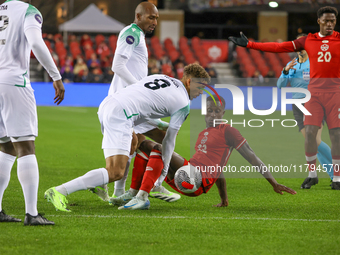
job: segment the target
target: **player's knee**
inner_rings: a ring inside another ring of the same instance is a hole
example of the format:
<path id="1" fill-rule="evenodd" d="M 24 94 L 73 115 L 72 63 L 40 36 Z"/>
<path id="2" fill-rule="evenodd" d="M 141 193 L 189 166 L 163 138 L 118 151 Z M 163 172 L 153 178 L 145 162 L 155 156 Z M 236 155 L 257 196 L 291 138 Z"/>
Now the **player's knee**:
<path id="1" fill-rule="evenodd" d="M 150 154 L 151 150 L 152 150 L 156 143 L 150 140 L 145 140 L 140 144 L 139 149 L 140 150 L 148 154 Z"/>
<path id="2" fill-rule="evenodd" d="M 156 150 L 161 151 L 162 149 L 162 145 L 161 144 L 157 144 L 153 146 L 153 150 Z"/>
<path id="3" fill-rule="evenodd" d="M 332 129 L 329 131 L 330 139 L 333 145 L 334 144 L 340 144 L 340 128 L 335 128 L 337 129 Z"/>
<path id="4" fill-rule="evenodd" d="M 121 179 L 124 177 L 124 172 L 126 171 L 119 169 L 120 170 L 116 169 L 115 170 L 114 172 L 112 169 L 111 169 L 108 170 L 109 178 L 109 182 L 113 182 Z"/>
<path id="5" fill-rule="evenodd" d="M 307 140 L 312 139 L 316 139 L 317 134 L 318 130 L 318 127 L 314 126 L 306 126 L 305 131 L 305 135 Z"/>
<path id="6" fill-rule="evenodd" d="M 0 151 L 1 151 L 6 154 L 13 155 L 11 156 L 16 156 L 16 152 L 14 147 L 12 143 L 10 142 L 6 142 L 8 143 L 0 143 Z"/>

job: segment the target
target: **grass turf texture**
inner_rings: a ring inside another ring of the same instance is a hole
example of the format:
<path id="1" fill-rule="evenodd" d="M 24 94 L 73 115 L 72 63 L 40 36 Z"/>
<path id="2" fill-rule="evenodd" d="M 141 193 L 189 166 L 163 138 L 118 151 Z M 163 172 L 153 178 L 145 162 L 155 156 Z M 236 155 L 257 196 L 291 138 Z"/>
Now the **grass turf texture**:
<path id="1" fill-rule="evenodd" d="M 319 184 L 308 190 L 300 190 L 300 185 L 308 173 L 290 175 L 277 180 L 299 192 L 294 196 L 288 194 L 280 195 L 273 192 L 271 186 L 262 178 L 227 178 L 233 175 L 226 172 L 228 193 L 230 205 L 226 208 L 215 208 L 211 206 L 220 202 L 217 189 L 213 187 L 208 193 L 197 198 L 182 197 L 178 202 L 168 203 L 155 199 L 151 199 L 151 208 L 147 211 L 118 211 L 116 207 L 109 206 L 87 191 L 76 192 L 68 196 L 70 213 L 55 211 L 54 207 L 43 199 L 44 192 L 47 188 L 58 185 L 81 175 L 92 169 L 103 167 L 105 163 L 101 148 L 101 134 L 95 108 L 42 107 L 38 107 L 39 125 L 39 136 L 35 143 L 40 173 L 40 179 L 38 209 L 46 214 L 47 219 L 55 221 L 55 226 L 24 227 L 22 223 L 0 223 L 0 254 L 160 254 L 336 254 L 340 243 L 338 231 L 340 225 L 339 212 L 339 191 L 330 190 L 330 182 L 325 173 L 320 174 Z M 294 128 L 283 128 L 278 124 L 272 129 L 268 123 L 261 128 L 252 128 L 236 125 L 255 152 L 266 164 L 304 164 L 303 136 Z M 17 179 L 15 165 L 11 174 L 11 180 L 4 195 L 3 206 L 7 213 L 24 219 L 24 201 L 21 187 Z M 198 111 L 192 111 L 191 116 L 184 124 L 177 137 L 176 151 L 186 157 L 190 158 L 190 125 L 192 133 L 202 130 L 204 123 Z M 228 163 L 235 166 L 248 165 L 235 150 Z M 322 139 L 330 145 L 326 127 Z M 257 118 L 248 114 L 233 120 Z M 283 119 L 278 112 L 267 118 Z M 227 111 L 225 117 L 230 120 L 231 112 Z M 111 196 L 114 185 L 109 184 Z M 288 112 L 288 118 L 292 118 L 292 113 Z M 129 177 L 127 187 L 131 181 Z"/>

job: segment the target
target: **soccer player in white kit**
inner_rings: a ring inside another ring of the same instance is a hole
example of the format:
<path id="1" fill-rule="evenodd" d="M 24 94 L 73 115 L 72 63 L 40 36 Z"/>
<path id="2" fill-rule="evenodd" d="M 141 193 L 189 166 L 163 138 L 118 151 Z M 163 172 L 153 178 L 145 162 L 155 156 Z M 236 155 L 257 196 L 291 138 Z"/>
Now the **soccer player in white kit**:
<path id="1" fill-rule="evenodd" d="M 55 90 L 55 103 L 59 104 L 63 101 L 64 95 L 64 88 L 61 77 L 48 49 L 43 41 L 41 31 L 42 21 L 42 15 L 35 7 L 25 2 L 13 0 L 9 0 L 0 5 L 0 151 L 0 222 L 20 222 L 22 219 L 17 219 L 5 214 L 2 208 L 2 200 L 4 192 L 8 185 L 10 178 L 11 169 L 17 156 L 17 174 L 24 194 L 26 215 L 25 216 L 24 225 L 54 225 L 54 222 L 48 220 L 38 213 L 37 208 L 37 197 L 39 181 L 39 176 L 37 160 L 35 154 L 35 138 L 38 134 L 36 104 L 33 90 L 30 83 L 29 74 L 29 65 L 31 49 L 39 61 L 47 71 L 53 80 L 53 86 Z"/>
<path id="2" fill-rule="evenodd" d="M 152 33 L 156 26 L 159 15 L 156 6 L 149 2 L 142 2 L 136 7 L 134 23 L 131 24 L 122 29 L 118 37 L 117 46 L 113 60 L 112 69 L 115 74 L 111 83 L 109 91 L 109 96 L 128 86 L 135 83 L 148 75 L 148 51 L 146 46 L 145 35 L 147 33 Z M 134 131 L 137 134 L 139 143 L 145 140 L 145 135 L 159 143 L 162 143 L 168 123 L 159 120 L 151 122 L 153 123 L 151 124 L 147 122 L 135 127 Z M 123 178 L 115 182 L 113 197 L 122 195 L 125 191 L 125 184 L 128 176 L 130 163 L 133 156 L 130 155 Z M 154 189 L 150 194 L 161 199 L 162 197 L 173 198 L 168 201 L 176 201 L 180 199 L 180 195 L 167 190 L 162 186 L 161 186 Z M 107 186 L 92 188 L 91 191 L 95 193 L 105 201 L 107 201 L 109 197 L 107 193 Z"/>
<path id="3" fill-rule="evenodd" d="M 103 137 L 102 147 L 106 161 L 106 167 L 93 170 L 88 172 L 84 175 L 59 186 L 48 189 L 44 194 L 50 203 L 51 201 L 57 210 L 68 211 L 66 196 L 76 191 L 83 190 L 106 184 L 121 179 L 124 175 L 126 164 L 130 155 L 136 148 L 131 149 L 132 133 L 131 128 L 152 119 L 162 118 L 170 116 L 170 123 L 162 143 L 162 158 L 164 165 L 163 173 L 167 172 L 172 154 L 174 150 L 176 137 L 178 131 L 189 113 L 189 100 L 195 98 L 201 94 L 205 85 L 201 82 L 208 83 L 210 78 L 204 68 L 197 64 L 192 64 L 184 67 L 184 77 L 180 80 L 163 75 L 152 75 L 144 78 L 138 82 L 123 89 L 114 94 L 108 96 L 104 99 L 99 108 L 98 114 L 102 129 Z M 149 200 L 144 201 L 140 200 L 136 207 L 146 209 L 149 207 Z M 198 82 L 195 78 L 200 78 Z"/>

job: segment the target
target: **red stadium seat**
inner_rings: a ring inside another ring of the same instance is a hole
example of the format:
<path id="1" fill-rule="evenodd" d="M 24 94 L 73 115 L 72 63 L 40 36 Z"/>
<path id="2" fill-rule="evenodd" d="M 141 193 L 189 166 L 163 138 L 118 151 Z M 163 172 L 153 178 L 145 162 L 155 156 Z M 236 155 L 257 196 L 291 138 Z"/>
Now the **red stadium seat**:
<path id="1" fill-rule="evenodd" d="M 96 35 L 95 40 L 96 45 L 98 46 L 100 43 L 105 41 L 105 37 L 101 34 L 97 34 L 99 35 Z"/>

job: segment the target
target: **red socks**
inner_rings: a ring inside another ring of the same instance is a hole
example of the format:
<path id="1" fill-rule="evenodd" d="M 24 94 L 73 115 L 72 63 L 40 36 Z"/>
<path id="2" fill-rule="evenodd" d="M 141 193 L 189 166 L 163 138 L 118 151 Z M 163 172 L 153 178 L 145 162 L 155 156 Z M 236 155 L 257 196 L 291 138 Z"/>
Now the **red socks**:
<path id="1" fill-rule="evenodd" d="M 139 151 L 136 156 L 134 162 L 133 170 L 132 175 L 131 183 L 130 188 L 137 190 L 139 190 L 142 182 L 144 173 L 149 159 L 148 155 L 141 151 Z"/>
<path id="2" fill-rule="evenodd" d="M 153 188 L 154 184 L 161 174 L 162 170 L 164 167 L 162 157 L 162 155 L 160 151 L 154 149 L 154 150 L 151 151 L 148 164 L 147 164 L 144 176 L 140 190 L 142 190 L 148 193 L 150 193 L 151 189 Z"/>

